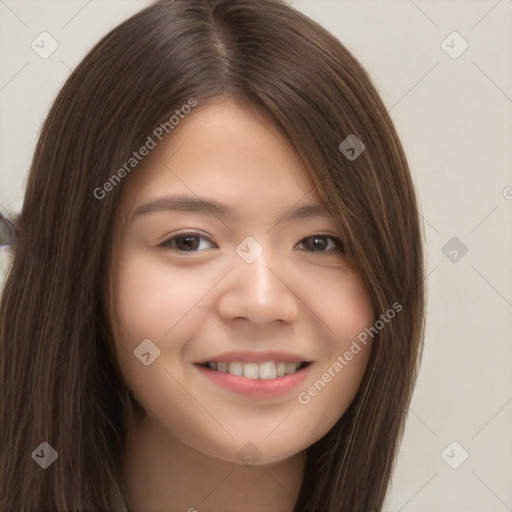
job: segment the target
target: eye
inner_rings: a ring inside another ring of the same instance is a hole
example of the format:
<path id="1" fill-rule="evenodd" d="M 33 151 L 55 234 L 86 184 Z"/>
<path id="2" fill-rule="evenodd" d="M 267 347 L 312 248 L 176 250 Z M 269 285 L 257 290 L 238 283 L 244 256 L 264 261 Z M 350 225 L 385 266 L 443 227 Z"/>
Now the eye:
<path id="1" fill-rule="evenodd" d="M 202 252 L 198 250 L 201 245 L 202 241 L 215 245 L 215 244 L 205 237 L 195 233 L 183 233 L 170 238 L 159 245 L 160 247 L 169 248 L 173 249 L 180 252 Z M 202 246 L 202 250 L 210 248 Z"/>
<path id="2" fill-rule="evenodd" d="M 168 239 L 158 246 L 168 248 L 184 253 L 201 252 L 206 249 L 216 247 L 216 244 L 207 238 L 196 233 L 182 233 Z M 344 252 L 343 242 L 339 239 L 335 237 L 327 235 L 321 235 L 317 234 L 302 240 L 298 245 L 299 248 L 311 252 L 326 253 L 334 251 Z M 206 247 L 200 242 L 204 242 L 211 245 L 211 247 Z"/>
<path id="3" fill-rule="evenodd" d="M 344 247 L 343 242 L 339 239 L 335 237 L 326 235 L 322 235 L 316 234 L 301 241 L 298 245 L 304 247 L 306 251 L 325 253 L 333 251 L 344 252 Z"/>

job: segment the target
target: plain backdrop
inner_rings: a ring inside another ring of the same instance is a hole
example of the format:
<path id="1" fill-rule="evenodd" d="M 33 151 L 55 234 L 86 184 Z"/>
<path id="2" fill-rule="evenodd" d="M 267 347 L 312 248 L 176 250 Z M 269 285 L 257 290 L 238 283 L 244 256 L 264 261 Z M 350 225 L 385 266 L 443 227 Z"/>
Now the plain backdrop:
<path id="1" fill-rule="evenodd" d="M 385 510 L 391 512 L 503 512 L 512 510 L 512 176 L 512 0 L 379 0 L 297 0 L 288 2 L 323 25 L 345 43 L 371 75 L 393 119 L 406 151 L 422 208 L 427 251 L 428 321 L 422 367 L 407 422 L 405 435 Z M 90 48 L 111 28 L 150 3 L 146 0 L 0 0 L 0 206 L 9 213 L 21 210 L 26 177 L 42 121 L 60 87 Z M 52 55 L 43 59 L 31 46 L 46 31 L 59 45 Z M 0 278 L 8 263 L 8 251 L 0 252 L 1 267 Z"/>

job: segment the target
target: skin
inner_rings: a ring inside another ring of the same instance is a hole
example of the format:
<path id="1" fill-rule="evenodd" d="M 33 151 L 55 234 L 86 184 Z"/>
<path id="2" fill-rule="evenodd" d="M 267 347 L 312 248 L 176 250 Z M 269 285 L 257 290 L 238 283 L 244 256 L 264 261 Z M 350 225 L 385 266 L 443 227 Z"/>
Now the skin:
<path id="1" fill-rule="evenodd" d="M 132 511 L 292 511 L 302 481 L 307 448 L 326 434 L 343 414 L 357 393 L 371 350 L 370 342 L 306 405 L 297 400 L 298 393 L 308 389 L 348 349 L 357 335 L 374 321 L 370 299 L 356 271 L 336 245 L 338 234 L 334 220 L 327 214 L 287 221 L 282 214 L 305 204 L 322 204 L 312 182 L 290 145 L 264 115 L 226 97 L 197 107 L 152 151 L 131 179 L 121 214 L 123 226 L 119 243 L 115 245 L 111 286 L 112 315 L 118 361 L 127 384 L 146 413 L 143 419 L 133 422 L 122 470 L 129 490 L 128 503 Z M 192 364 L 230 350 L 257 351 L 277 350 L 292 352 L 313 363 L 307 380 L 283 396 L 266 399 L 250 398 L 212 383 Z M 238 218 L 226 220 L 212 214 L 170 210 L 134 215 L 136 208 L 168 193 L 218 200 L 236 212 Z M 248 264 L 235 250 L 248 235 L 254 238 L 264 251 L 254 262 Z M 143 339 L 150 339 L 161 353 L 148 367 L 133 354 Z M 180 252 L 182 238 L 160 245 L 172 238 L 190 232 L 200 237 L 192 251 Z M 255 466 L 247 466 L 237 453 L 250 442 L 260 457 Z M 314 245 L 314 235 L 327 235 Z"/>

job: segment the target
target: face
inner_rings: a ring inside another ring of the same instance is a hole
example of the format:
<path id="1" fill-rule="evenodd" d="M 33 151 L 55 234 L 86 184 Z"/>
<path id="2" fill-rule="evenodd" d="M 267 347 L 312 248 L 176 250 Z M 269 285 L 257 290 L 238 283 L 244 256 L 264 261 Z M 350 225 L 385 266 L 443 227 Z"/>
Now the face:
<path id="1" fill-rule="evenodd" d="M 276 462 L 301 452 L 326 434 L 347 409 L 358 389 L 368 361 L 370 342 L 345 357 L 357 336 L 374 322 L 370 299 L 356 271 L 344 255 L 336 225 L 323 206 L 311 180 L 292 149 L 276 129 L 262 115 L 228 99 L 198 106 L 169 137 L 154 148 L 130 183 L 122 213 L 124 225 L 116 250 L 110 291 L 117 357 L 127 384 L 149 418 L 182 443 L 202 453 L 236 463 L 246 463 L 249 457 L 258 464 Z"/>

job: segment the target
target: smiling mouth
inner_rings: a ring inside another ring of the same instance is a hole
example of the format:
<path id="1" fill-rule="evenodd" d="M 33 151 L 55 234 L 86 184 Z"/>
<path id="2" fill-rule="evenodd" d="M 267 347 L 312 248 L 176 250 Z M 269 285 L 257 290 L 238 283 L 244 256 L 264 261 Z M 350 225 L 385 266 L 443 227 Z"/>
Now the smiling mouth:
<path id="1" fill-rule="evenodd" d="M 248 379 L 260 379 L 264 380 L 273 379 L 296 373 L 309 366 L 312 362 L 298 362 L 268 361 L 263 363 L 232 361 L 228 362 L 222 361 L 210 361 L 199 365 L 215 372 L 227 373 L 233 375 L 247 378 Z"/>

